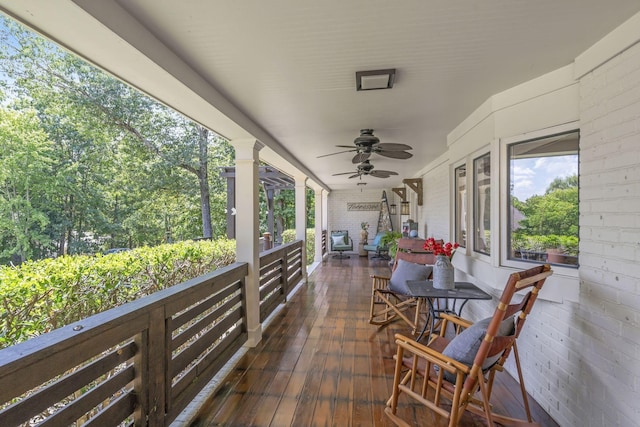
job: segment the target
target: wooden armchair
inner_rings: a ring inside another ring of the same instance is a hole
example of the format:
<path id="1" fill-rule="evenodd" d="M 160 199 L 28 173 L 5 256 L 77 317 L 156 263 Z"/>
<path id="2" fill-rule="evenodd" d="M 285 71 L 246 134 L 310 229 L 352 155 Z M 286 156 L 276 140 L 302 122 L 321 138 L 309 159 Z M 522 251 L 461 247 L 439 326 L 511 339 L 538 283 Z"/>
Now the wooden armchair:
<path id="1" fill-rule="evenodd" d="M 398 249 L 395 257 L 391 277 L 372 275 L 372 291 L 369 323 L 376 325 L 385 325 L 396 320 L 403 320 L 410 328 L 413 334 L 417 333 L 420 311 L 420 299 L 408 295 L 404 288 L 407 280 L 426 280 L 431 277 L 432 265 L 435 261 L 435 257 L 432 252 L 425 252 L 423 248 L 425 240 L 403 238 L 398 241 Z"/>
<path id="2" fill-rule="evenodd" d="M 440 335 L 433 335 L 426 346 L 410 338 L 396 333 L 397 352 L 393 388 L 385 412 L 396 425 L 408 425 L 398 408 L 398 400 L 404 396 L 424 405 L 447 419 L 449 427 L 456 426 L 465 410 L 484 416 L 490 426 L 496 421 L 507 425 L 532 423 L 522 372 L 517 350 L 516 341 L 547 277 L 553 273 L 547 264 L 511 274 L 493 316 L 473 324 L 451 315 L 443 314 L 443 323 Z M 495 373 L 503 370 L 503 365 L 513 349 L 527 420 L 520 420 L 497 414 L 492 411 L 490 400 Z M 459 333 L 452 339 L 445 338 L 446 322 L 454 322 Z M 519 302 L 513 302 L 515 292 L 528 290 Z"/>

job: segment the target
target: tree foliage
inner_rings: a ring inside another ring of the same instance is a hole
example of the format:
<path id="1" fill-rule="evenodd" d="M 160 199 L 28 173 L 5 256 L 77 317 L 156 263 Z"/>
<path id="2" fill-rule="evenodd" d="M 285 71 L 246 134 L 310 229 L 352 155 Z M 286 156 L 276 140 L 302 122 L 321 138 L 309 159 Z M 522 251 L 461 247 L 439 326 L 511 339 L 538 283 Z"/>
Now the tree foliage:
<path id="1" fill-rule="evenodd" d="M 524 215 L 524 219 L 519 221 L 518 228 L 512 235 L 512 247 L 536 251 L 542 251 L 549 248 L 561 248 L 572 254 L 577 254 L 578 249 L 579 215 L 579 191 L 577 174 L 564 178 L 556 178 L 548 187 L 544 195 L 535 195 L 523 202 L 514 197 L 512 201 L 513 207 L 518 210 Z"/>
<path id="2" fill-rule="evenodd" d="M 519 224 L 522 232 L 526 234 L 537 235 L 572 235 L 577 236 L 578 232 L 579 214 L 577 175 L 565 178 L 556 178 L 549 186 L 544 195 L 534 195 L 525 202 L 518 203 L 514 206 L 523 213 L 525 217 Z"/>
<path id="3" fill-rule="evenodd" d="M 5 101 L 0 105 L 3 128 L 3 163 L 29 159 L 29 167 L 16 163 L 5 168 L 0 184 L 6 189 L 13 186 L 12 196 L 0 198 L 0 237 L 3 241 L 0 263 L 56 255 L 97 252 L 109 247 L 134 247 L 203 236 L 217 238 L 225 234 L 226 182 L 218 176 L 217 167 L 233 164 L 233 149 L 227 142 L 210 131 L 7 19 L 0 17 L 0 70 Z M 17 151 L 8 144 L 20 145 Z"/>

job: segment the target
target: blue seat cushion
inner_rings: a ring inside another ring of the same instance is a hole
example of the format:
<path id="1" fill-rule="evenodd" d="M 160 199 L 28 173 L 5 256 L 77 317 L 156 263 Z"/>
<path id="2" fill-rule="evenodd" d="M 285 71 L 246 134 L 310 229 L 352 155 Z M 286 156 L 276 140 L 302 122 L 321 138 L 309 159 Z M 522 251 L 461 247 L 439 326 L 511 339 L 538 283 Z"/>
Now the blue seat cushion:
<path id="1" fill-rule="evenodd" d="M 363 249 L 367 251 L 374 252 L 380 250 L 385 250 L 385 248 L 384 247 L 380 247 L 380 241 L 382 238 L 386 233 L 377 233 L 375 237 L 371 244 L 363 245 Z"/>

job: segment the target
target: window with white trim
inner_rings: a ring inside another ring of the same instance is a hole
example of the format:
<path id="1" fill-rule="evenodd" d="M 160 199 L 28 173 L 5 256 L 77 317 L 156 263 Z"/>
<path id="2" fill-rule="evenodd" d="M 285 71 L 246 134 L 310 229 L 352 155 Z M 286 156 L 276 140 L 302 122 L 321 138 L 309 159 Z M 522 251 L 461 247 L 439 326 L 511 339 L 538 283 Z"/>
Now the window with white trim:
<path id="1" fill-rule="evenodd" d="M 521 260 L 533 262 L 548 262 L 552 264 L 577 267 L 578 262 L 579 192 L 578 182 L 579 150 L 579 132 L 573 131 L 507 145 L 508 173 L 508 186 L 510 193 L 508 200 L 508 258 L 512 260 Z"/>

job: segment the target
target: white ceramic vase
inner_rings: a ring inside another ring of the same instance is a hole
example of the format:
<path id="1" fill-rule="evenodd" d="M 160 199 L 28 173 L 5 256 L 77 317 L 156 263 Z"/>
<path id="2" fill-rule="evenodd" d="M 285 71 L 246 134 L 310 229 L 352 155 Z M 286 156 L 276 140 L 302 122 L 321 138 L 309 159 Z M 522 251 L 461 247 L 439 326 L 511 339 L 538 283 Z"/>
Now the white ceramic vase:
<path id="1" fill-rule="evenodd" d="M 433 287 L 437 289 L 455 289 L 454 274 L 454 268 L 450 261 L 449 257 L 445 255 L 437 255 L 435 263 L 433 269 Z"/>

